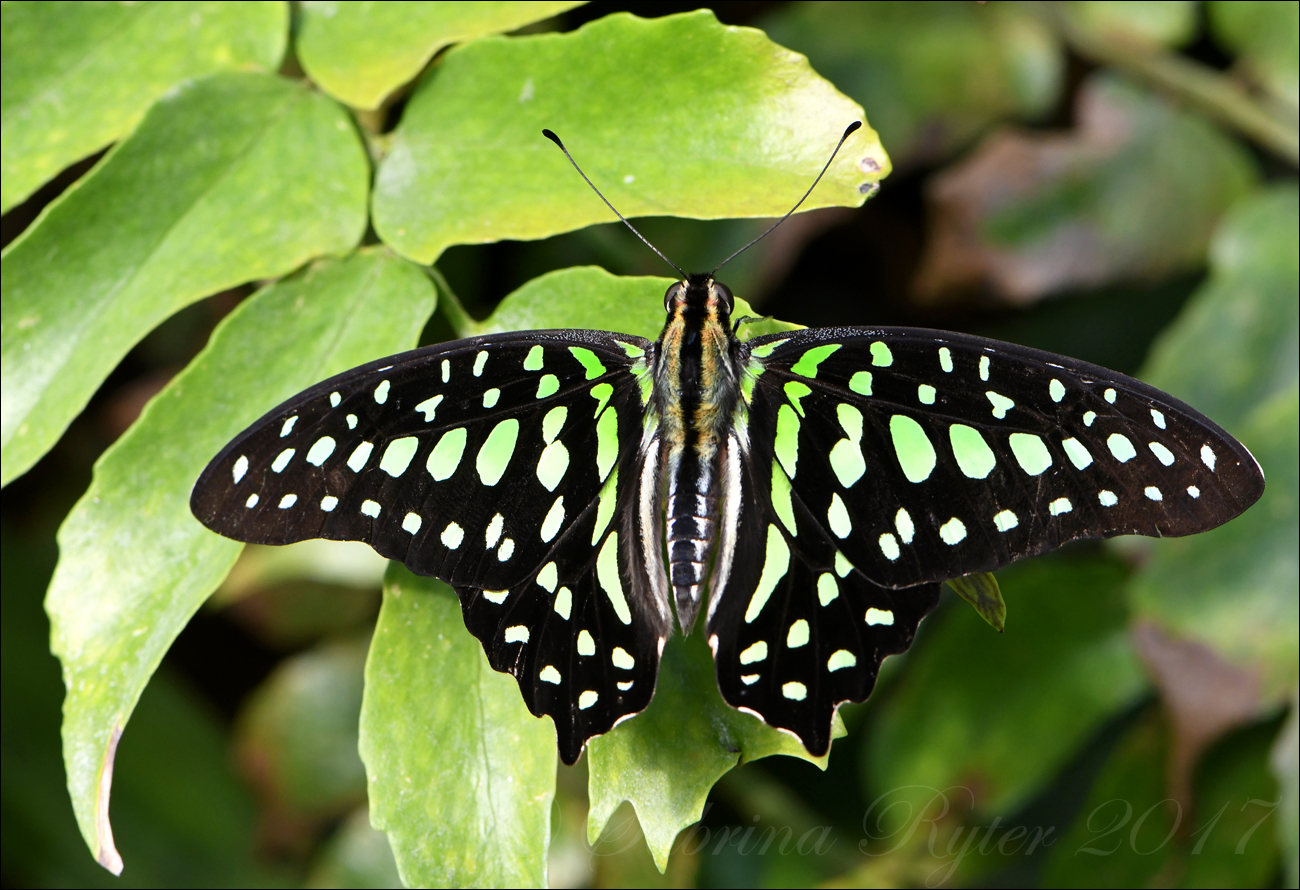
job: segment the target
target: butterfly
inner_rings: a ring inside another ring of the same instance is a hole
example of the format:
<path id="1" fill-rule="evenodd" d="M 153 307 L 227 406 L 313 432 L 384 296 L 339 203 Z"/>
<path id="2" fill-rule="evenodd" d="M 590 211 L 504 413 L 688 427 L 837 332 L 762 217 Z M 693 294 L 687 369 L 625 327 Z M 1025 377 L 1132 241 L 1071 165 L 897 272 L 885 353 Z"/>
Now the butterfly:
<path id="1" fill-rule="evenodd" d="M 1193 408 L 1133 378 L 1064 356 L 964 334 L 896 327 L 802 329 L 741 339 L 731 291 L 713 275 L 683 274 L 665 293 L 666 322 L 658 340 L 595 330 L 521 331 L 441 343 L 369 363 L 319 383 L 275 408 L 234 439 L 208 464 L 191 493 L 191 511 L 207 527 L 242 542 L 285 544 L 311 538 L 357 541 L 457 590 L 467 628 L 480 640 L 493 668 L 514 675 L 530 712 L 553 717 L 561 759 L 573 764 L 589 740 L 648 707 L 667 637 L 702 622 L 726 702 L 796 736 L 814 756 L 827 753 L 836 707 L 868 698 L 883 658 L 905 651 L 945 580 L 986 572 L 1078 539 L 1130 534 L 1176 536 L 1208 530 L 1237 516 L 1262 495 L 1264 476 L 1246 447 Z"/>

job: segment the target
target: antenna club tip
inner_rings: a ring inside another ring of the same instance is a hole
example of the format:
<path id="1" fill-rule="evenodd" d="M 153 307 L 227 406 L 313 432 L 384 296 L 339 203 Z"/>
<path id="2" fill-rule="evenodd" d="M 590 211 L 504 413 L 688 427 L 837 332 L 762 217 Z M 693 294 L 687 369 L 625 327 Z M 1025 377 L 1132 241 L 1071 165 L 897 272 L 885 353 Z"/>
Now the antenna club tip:
<path id="1" fill-rule="evenodd" d="M 851 134 L 862 127 L 862 122 L 859 120 L 851 123 L 846 129 L 842 138 L 846 138 Z"/>
<path id="2" fill-rule="evenodd" d="M 555 143 L 559 147 L 563 148 L 563 144 L 557 135 L 549 129 L 544 128 L 542 131 L 543 136 Z"/>

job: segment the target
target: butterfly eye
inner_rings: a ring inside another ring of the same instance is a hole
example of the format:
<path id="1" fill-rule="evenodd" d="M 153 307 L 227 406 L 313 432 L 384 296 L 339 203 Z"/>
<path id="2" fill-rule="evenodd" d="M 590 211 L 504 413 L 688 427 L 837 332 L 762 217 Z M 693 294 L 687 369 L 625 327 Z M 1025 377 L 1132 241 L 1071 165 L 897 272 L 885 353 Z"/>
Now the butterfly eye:
<path id="1" fill-rule="evenodd" d="M 723 306 L 728 314 L 731 312 L 734 304 L 733 294 L 726 285 L 716 281 L 712 283 L 713 293 L 715 297 Z"/>
<path id="2" fill-rule="evenodd" d="M 670 286 L 666 292 L 664 300 L 665 310 L 671 312 L 673 307 L 674 303 L 683 298 L 685 291 L 685 287 L 683 282 L 678 282 Z"/>

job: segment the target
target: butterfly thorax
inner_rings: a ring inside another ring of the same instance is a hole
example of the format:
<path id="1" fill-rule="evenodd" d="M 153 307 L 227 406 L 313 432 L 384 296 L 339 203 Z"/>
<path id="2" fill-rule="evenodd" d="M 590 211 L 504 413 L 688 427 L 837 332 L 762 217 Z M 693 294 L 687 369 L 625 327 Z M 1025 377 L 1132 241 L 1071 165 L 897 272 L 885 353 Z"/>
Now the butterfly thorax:
<path id="1" fill-rule="evenodd" d="M 688 634 L 698 612 L 716 548 L 719 513 L 719 470 L 721 450 L 729 428 L 737 396 L 737 379 L 733 356 L 734 339 L 730 329 L 731 293 L 707 275 L 694 275 L 670 288 L 665 298 L 668 317 L 656 351 L 655 404 L 661 419 L 661 463 L 665 488 L 668 571 L 682 631 Z"/>

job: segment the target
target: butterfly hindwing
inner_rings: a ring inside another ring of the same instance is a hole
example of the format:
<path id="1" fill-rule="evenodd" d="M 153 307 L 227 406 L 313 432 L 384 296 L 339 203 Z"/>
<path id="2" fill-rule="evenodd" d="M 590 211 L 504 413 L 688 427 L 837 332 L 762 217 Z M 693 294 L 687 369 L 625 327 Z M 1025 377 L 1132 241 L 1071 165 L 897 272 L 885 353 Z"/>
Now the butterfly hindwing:
<path id="1" fill-rule="evenodd" d="M 750 379 L 745 382 L 748 434 L 755 447 L 769 442 L 792 487 L 788 496 L 775 487 L 778 510 L 786 498 L 803 508 L 835 539 L 853 565 L 879 584 L 899 588 L 993 569 L 1075 539 L 1130 534 L 1177 536 L 1210 529 L 1240 513 L 1261 495 L 1264 479 L 1244 446 L 1190 407 L 1130 377 L 1060 356 L 976 337 L 916 329 L 811 329 L 751 340 Z"/>
<path id="2" fill-rule="evenodd" d="M 772 473 L 785 477 L 770 448 L 751 439 L 746 453 L 741 434 L 731 438 L 724 462 L 732 464 L 731 484 L 724 492 L 724 506 L 734 506 L 735 548 L 725 547 L 719 561 L 730 569 L 712 590 L 707 626 L 720 690 L 728 704 L 755 713 L 768 724 L 793 732 L 814 755 L 824 754 L 829 747 L 832 716 L 839 703 L 867 699 L 883 658 L 907 650 L 919 623 L 938 601 L 938 583 L 895 590 L 876 585 L 847 560 L 839 543 L 802 505 L 774 506 L 772 495 Z"/>

